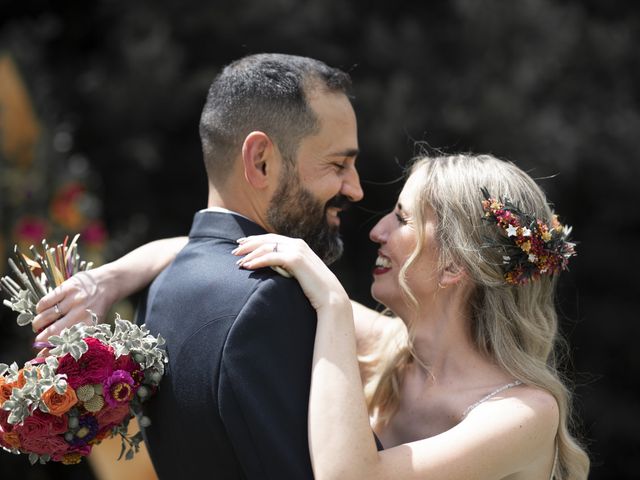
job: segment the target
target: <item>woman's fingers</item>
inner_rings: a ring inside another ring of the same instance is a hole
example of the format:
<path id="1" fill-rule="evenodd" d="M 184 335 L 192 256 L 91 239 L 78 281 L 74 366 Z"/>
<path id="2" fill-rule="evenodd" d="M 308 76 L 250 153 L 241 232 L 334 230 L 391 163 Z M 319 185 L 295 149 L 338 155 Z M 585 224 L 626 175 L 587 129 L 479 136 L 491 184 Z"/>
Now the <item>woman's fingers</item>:
<path id="1" fill-rule="evenodd" d="M 279 245 L 283 245 L 295 241 L 294 239 L 275 234 L 266 234 L 262 235 L 258 235 L 244 238 L 238 240 L 239 246 L 231 252 L 237 255 L 244 255 L 249 253 L 262 246 L 268 248 L 272 251 L 277 251 Z"/>
<path id="2" fill-rule="evenodd" d="M 285 273 L 295 276 L 314 308 L 319 309 L 335 303 L 335 299 L 343 297 L 348 303 L 348 296 L 336 277 L 304 241 L 272 234 L 249 237 L 239 240 L 239 246 L 232 252 L 236 255 L 245 255 L 238 262 L 239 267 L 253 270 L 265 267 L 284 268 Z"/>
<path id="3" fill-rule="evenodd" d="M 92 324 L 92 319 L 90 313 L 78 307 L 76 307 L 60 318 L 44 327 L 35 338 L 34 342 L 46 342 L 50 336 L 59 334 L 65 328 L 70 327 L 75 324 L 79 323 Z"/>
<path id="4" fill-rule="evenodd" d="M 47 326 L 63 317 L 71 308 L 70 302 L 62 295 L 53 296 L 57 301 L 44 309 L 38 308 L 39 312 L 34 319 L 32 323 L 33 332 L 39 332 Z"/>
<path id="5" fill-rule="evenodd" d="M 276 260 L 283 255 L 278 256 L 279 252 L 281 254 L 284 252 L 280 251 L 274 250 L 274 244 L 268 243 L 261 245 L 257 246 L 246 253 L 242 258 L 238 260 L 238 265 L 242 265 L 255 259 L 271 254 L 276 254 L 270 257 L 272 260 Z"/>
<path id="6" fill-rule="evenodd" d="M 33 330 L 38 333 L 37 340 L 46 340 L 50 335 L 59 334 L 62 329 L 78 322 L 89 323 L 90 317 L 87 313 L 87 309 L 94 311 L 99 317 L 104 315 L 108 306 L 97 288 L 97 284 L 89 272 L 80 272 L 67 280 L 43 297 L 38 303 L 36 309 L 38 313 L 32 323 Z"/>
<path id="7" fill-rule="evenodd" d="M 66 284 L 64 283 L 57 287 L 40 299 L 36 306 L 36 312 L 40 313 L 50 308 L 52 308 L 64 298 L 65 294 Z"/>

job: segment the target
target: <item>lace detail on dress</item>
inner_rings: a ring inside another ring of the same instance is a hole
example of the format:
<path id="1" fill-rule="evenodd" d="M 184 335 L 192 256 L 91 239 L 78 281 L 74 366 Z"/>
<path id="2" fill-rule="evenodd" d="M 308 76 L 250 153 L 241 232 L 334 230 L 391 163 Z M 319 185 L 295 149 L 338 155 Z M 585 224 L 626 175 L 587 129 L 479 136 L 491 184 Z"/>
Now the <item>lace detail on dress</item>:
<path id="1" fill-rule="evenodd" d="M 463 413 L 462 418 L 465 418 L 469 412 L 482 403 L 486 401 L 505 390 L 518 386 L 522 384 L 522 382 L 516 379 L 514 382 L 504 385 L 495 390 L 468 407 Z"/>

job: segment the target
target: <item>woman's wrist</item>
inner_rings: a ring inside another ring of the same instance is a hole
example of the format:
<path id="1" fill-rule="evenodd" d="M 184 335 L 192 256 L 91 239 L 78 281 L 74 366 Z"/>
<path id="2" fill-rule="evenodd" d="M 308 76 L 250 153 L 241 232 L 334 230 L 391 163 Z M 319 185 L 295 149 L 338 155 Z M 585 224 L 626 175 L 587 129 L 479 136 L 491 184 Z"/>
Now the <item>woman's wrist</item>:
<path id="1" fill-rule="evenodd" d="M 128 295 L 124 290 L 127 283 L 124 274 L 118 269 L 117 262 L 111 262 L 98 267 L 87 272 L 94 282 L 96 289 L 96 294 L 102 296 L 105 304 L 112 305 L 123 298 Z"/>
<path id="2" fill-rule="evenodd" d="M 339 316 L 340 317 L 348 315 L 348 316 L 352 317 L 353 313 L 352 306 L 349 298 L 345 292 L 327 292 L 327 296 L 317 308 L 317 312 L 320 319 L 321 314 L 333 317 Z"/>

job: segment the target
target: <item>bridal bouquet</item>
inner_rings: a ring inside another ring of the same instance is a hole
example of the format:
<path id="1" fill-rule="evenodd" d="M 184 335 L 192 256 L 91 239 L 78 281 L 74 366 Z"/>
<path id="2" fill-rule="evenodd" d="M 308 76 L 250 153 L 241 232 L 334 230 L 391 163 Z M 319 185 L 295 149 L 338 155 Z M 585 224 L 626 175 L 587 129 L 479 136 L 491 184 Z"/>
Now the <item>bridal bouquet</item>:
<path id="1" fill-rule="evenodd" d="M 48 356 L 28 361 L 21 369 L 15 362 L 10 365 L 0 364 L 0 447 L 15 454 L 28 454 L 31 463 L 57 461 L 67 464 L 77 463 L 91 452 L 92 447 L 106 437 L 119 435 L 123 441 L 120 457 L 132 458 L 142 440 L 141 434 L 128 436 L 128 424 L 133 415 L 141 415 L 141 403 L 154 393 L 163 375 L 167 354 L 160 348 L 165 340 L 152 336 L 144 326 L 140 327 L 117 316 L 113 325 L 97 324 L 97 318 L 93 315 L 94 325 L 77 324 L 48 339 Z M 87 268 L 87 263 L 80 263 L 76 251 L 76 237 L 68 249 L 65 244 L 49 249 L 45 242 L 43 253 L 32 249 L 35 258 L 28 258 L 15 249 L 10 265 L 16 278 L 4 277 L 0 280 L 3 290 L 10 298 L 3 303 L 19 313 L 18 324 L 29 324 L 35 315 L 35 306 L 41 297 L 75 272 Z M 149 418 L 141 416 L 140 424 L 147 427 Z"/>

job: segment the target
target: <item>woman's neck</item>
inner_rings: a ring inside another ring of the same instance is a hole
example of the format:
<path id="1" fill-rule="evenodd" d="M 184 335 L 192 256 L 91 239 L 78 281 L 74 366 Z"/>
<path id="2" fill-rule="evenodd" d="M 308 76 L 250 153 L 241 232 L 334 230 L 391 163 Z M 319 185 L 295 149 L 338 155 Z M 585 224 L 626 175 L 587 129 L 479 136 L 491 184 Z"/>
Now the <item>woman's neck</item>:
<path id="1" fill-rule="evenodd" d="M 467 297 L 462 291 L 453 289 L 446 291 L 442 291 L 440 295 L 429 302 L 424 302 L 418 306 L 408 318 L 412 337 L 412 348 L 417 364 L 424 366 L 432 380 L 437 383 L 463 379 L 473 371 L 477 372 L 479 367 L 489 366 L 492 362 L 483 355 L 476 347 L 471 335 L 471 309 Z"/>

